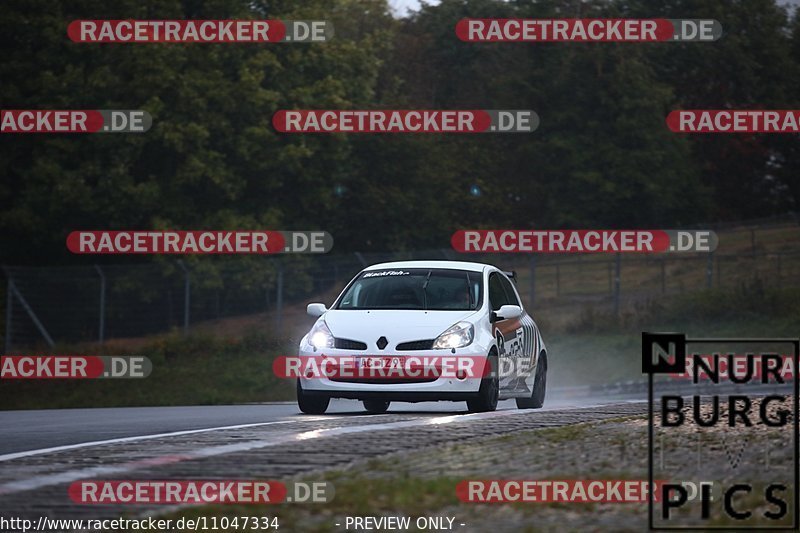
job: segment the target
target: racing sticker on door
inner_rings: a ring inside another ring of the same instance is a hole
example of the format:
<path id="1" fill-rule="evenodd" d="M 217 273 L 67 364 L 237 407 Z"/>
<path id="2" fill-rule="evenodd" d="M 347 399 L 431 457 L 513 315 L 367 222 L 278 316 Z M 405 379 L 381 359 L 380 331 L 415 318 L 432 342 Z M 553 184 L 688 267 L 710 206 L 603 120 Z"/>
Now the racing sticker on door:
<path id="1" fill-rule="evenodd" d="M 529 315 L 526 314 L 516 319 L 499 321 L 495 325 L 493 333 L 497 343 L 500 380 L 500 387 L 512 390 L 529 390 L 526 380 L 528 376 L 532 375 L 531 371 L 535 367 L 539 344 L 535 324 Z"/>

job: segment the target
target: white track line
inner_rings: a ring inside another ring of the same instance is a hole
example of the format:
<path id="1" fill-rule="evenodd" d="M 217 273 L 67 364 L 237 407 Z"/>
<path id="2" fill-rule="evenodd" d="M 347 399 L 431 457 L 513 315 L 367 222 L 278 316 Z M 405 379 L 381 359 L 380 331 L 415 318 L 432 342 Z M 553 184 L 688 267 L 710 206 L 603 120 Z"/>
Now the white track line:
<path id="1" fill-rule="evenodd" d="M 296 432 L 265 439 L 201 448 L 181 454 L 167 455 L 115 465 L 101 466 L 77 469 L 10 482 L 0 485 L 0 495 L 32 490 L 100 476 L 117 475 L 149 467 L 162 466 L 190 460 L 246 451 L 317 438 L 347 434 L 387 430 L 434 424 L 444 424 L 468 419 L 477 420 L 492 417 L 525 414 L 524 412 L 509 410 L 487 413 L 456 415 L 373 424 Z M 248 427 L 278 423 L 279 422 L 243 425 L 237 427 Z"/>
<path id="2" fill-rule="evenodd" d="M 278 424 L 282 424 L 296 422 L 293 420 L 286 421 L 277 421 L 245 424 L 180 431 L 147 435 L 126 437 L 96 441 L 92 441 L 67 445 L 31 450 L 0 455 L 0 462 L 8 461 L 20 458 L 96 446 L 140 441 L 160 438 L 186 435 L 216 431 L 242 429 Z"/>
<path id="3" fill-rule="evenodd" d="M 168 437 L 172 437 L 217 431 L 242 429 L 303 421 L 326 420 L 352 418 L 352 415 L 340 415 L 334 412 L 330 415 L 315 417 L 304 417 L 300 419 L 223 426 L 144 435 L 94 441 L 23 451 L 0 455 L 0 463 L 21 458 L 89 447 L 141 441 Z M 557 405 L 550 408 L 545 408 L 540 411 L 544 412 L 555 410 L 565 410 L 598 407 L 602 407 L 609 404 L 587 404 L 585 405 Z M 646 400 L 623 400 L 613 403 L 639 403 L 646 402 Z M 371 419 L 377 416 L 387 416 L 391 414 L 406 414 L 402 411 L 379 415 L 372 415 Z M 516 412 L 513 408 L 509 410 L 496 411 L 495 413 L 503 412 L 507 414 Z M 473 416 L 476 414 L 465 414 L 463 415 L 451 415 L 460 417 Z M 435 420 L 440 420 L 448 417 L 440 417 Z"/>
<path id="4" fill-rule="evenodd" d="M 204 447 L 180 454 L 168 454 L 140 460 L 112 465 L 83 468 L 29 478 L 10 482 L 0 485 L 0 495 L 21 492 L 101 476 L 114 475 L 191 460 L 247 451 L 312 439 L 348 434 L 388 430 L 428 425 L 440 425 L 460 421 L 469 421 L 502 416 L 517 415 L 522 416 L 529 415 L 530 411 L 521 411 L 510 409 L 494 412 L 450 415 L 393 422 L 348 426 L 324 429 L 294 432 L 265 439 Z M 184 431 L 77 444 L 0 456 L 0 459 L 16 456 L 35 455 L 79 448 L 127 442 L 205 432 L 291 423 L 299 420 L 287 420 Z M 603 407 L 609 404 L 597 404 L 562 409 L 566 411 L 582 408 Z M 325 417 L 303 418 L 303 420 L 328 419 L 333 417 Z"/>

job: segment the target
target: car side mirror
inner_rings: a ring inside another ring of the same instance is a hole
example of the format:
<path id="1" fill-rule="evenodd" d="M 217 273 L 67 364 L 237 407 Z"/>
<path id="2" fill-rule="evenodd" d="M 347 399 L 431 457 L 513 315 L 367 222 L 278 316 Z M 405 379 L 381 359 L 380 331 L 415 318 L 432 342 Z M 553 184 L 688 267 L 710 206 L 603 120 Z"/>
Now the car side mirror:
<path id="1" fill-rule="evenodd" d="M 327 307 L 322 303 L 311 303 L 307 305 L 307 314 L 314 317 L 319 317 L 327 311 Z"/>
<path id="2" fill-rule="evenodd" d="M 522 313 L 522 307 L 515 305 L 502 305 L 500 309 L 493 313 L 493 317 L 496 321 L 512 319 L 519 317 Z"/>

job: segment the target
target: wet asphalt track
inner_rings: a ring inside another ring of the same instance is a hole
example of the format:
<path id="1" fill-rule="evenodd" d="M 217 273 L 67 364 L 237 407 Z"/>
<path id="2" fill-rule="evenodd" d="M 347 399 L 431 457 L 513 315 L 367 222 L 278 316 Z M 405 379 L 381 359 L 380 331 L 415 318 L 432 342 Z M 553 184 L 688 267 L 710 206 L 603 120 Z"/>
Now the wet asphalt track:
<path id="1" fill-rule="evenodd" d="M 3 429 L 3 437 L 0 441 L 0 455 L 19 452 L 123 438 L 269 422 L 299 420 L 306 419 L 293 402 L 220 406 L 193 406 L 35 410 L 23 411 L 0 411 L 0 425 Z M 392 403 L 389 413 L 406 414 L 410 417 L 428 414 L 435 416 L 466 413 L 465 402 L 422 402 L 418 403 Z M 549 398 L 543 410 L 559 409 L 616 403 L 619 399 L 598 397 L 592 398 L 566 399 Z M 363 410 L 360 402 L 349 400 L 333 400 L 327 414 L 336 415 L 369 416 Z M 498 411 L 517 409 L 513 400 L 500 402 Z"/>

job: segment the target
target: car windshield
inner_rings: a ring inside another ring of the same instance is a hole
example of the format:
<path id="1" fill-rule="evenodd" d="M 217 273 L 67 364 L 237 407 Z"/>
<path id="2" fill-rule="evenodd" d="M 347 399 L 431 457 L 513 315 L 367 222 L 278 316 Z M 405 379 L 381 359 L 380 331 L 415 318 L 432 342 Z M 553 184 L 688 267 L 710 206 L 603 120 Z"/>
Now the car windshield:
<path id="1" fill-rule="evenodd" d="M 370 310 L 391 309 L 426 310 L 474 310 L 479 308 L 482 300 L 482 273 L 473 271 L 446 269 L 405 268 L 399 269 L 373 270 L 364 272 L 350 285 L 340 299 L 336 309 Z"/>

